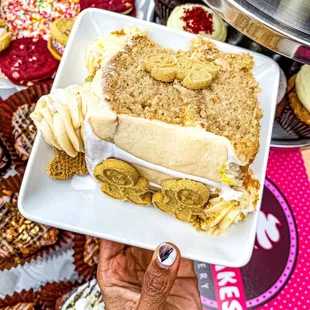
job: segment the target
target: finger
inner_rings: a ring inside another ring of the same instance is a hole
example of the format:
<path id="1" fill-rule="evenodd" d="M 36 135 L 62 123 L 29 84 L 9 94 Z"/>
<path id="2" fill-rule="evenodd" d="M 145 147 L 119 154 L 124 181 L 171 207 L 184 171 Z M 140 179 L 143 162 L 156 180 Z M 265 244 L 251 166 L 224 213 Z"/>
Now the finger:
<path id="1" fill-rule="evenodd" d="M 140 310 L 158 310 L 162 308 L 171 290 L 177 276 L 179 268 L 181 255 L 179 250 L 174 244 L 170 243 L 162 243 L 155 251 L 153 255 L 152 259 L 145 273 L 142 288 L 141 297 L 137 309 Z"/>
<path id="2" fill-rule="evenodd" d="M 106 261 L 111 259 L 124 251 L 125 247 L 125 245 L 120 243 L 108 240 L 102 239 L 100 241 L 100 249 L 99 260 L 102 261 Z"/>

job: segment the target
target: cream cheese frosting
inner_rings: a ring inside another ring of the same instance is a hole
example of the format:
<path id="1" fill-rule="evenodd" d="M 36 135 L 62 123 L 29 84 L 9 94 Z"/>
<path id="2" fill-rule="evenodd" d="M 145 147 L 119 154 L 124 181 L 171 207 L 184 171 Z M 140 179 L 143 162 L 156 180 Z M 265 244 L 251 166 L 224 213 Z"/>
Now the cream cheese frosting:
<path id="1" fill-rule="evenodd" d="M 127 45 L 130 44 L 132 37 L 136 35 L 147 36 L 148 32 L 147 30 L 141 30 L 137 28 L 133 27 L 124 27 L 124 29 L 120 31 L 115 31 L 108 34 L 100 37 L 96 37 L 92 43 L 88 45 L 86 53 L 86 66 L 90 74 L 93 74 L 96 68 L 103 66 L 115 55 Z"/>
<path id="2" fill-rule="evenodd" d="M 299 99 L 307 111 L 310 113 L 310 65 L 303 65 L 297 75 L 295 85 L 297 94 Z"/>
<path id="3" fill-rule="evenodd" d="M 203 9 L 207 14 L 211 14 L 212 18 L 212 32 L 211 34 L 204 31 L 200 31 L 196 33 L 206 37 L 220 41 L 225 41 L 227 36 L 227 30 L 226 26 L 221 18 L 215 13 L 210 9 L 203 5 L 195 4 L 184 4 L 186 5 L 177 6 L 172 12 L 168 19 L 167 23 L 167 27 L 179 30 L 186 30 L 186 24 L 183 18 L 188 10 L 191 10 L 198 7 Z M 195 22 L 201 22 L 199 19 Z"/>
<path id="4" fill-rule="evenodd" d="M 143 119 L 126 115 L 117 115 L 106 106 L 88 117 L 90 123 L 95 134 L 102 140 L 113 142 L 117 146 L 131 154 L 152 163 L 163 166 L 170 169 L 185 173 L 190 173 L 199 177 L 204 177 L 217 182 L 221 182 L 220 170 L 231 162 L 235 163 L 239 165 L 243 164 L 233 152 L 233 148 L 228 139 L 211 133 L 198 126 L 196 127 L 186 127 L 169 124 L 159 121 Z"/>
<path id="5" fill-rule="evenodd" d="M 208 221 L 202 228 L 212 235 L 216 235 L 224 233 L 231 224 L 235 224 L 242 220 L 250 213 L 255 211 L 255 202 L 253 198 L 257 195 L 254 188 L 251 195 L 240 186 L 233 187 L 215 182 L 208 179 L 170 169 L 147 161 L 133 155 L 123 150 L 115 144 L 101 139 L 96 136 L 88 120 L 92 113 L 86 116 L 85 129 L 85 141 L 86 157 L 87 166 L 90 174 L 94 179 L 94 170 L 97 165 L 109 158 L 116 158 L 129 163 L 137 169 L 141 176 L 146 178 L 150 183 L 153 188 L 161 188 L 161 183 L 166 180 L 171 179 L 190 179 L 207 185 L 213 195 L 220 195 L 216 198 L 210 200 L 211 206 L 206 212 L 207 215 L 212 213 L 212 221 Z M 232 202 L 238 202 L 237 206 Z"/>

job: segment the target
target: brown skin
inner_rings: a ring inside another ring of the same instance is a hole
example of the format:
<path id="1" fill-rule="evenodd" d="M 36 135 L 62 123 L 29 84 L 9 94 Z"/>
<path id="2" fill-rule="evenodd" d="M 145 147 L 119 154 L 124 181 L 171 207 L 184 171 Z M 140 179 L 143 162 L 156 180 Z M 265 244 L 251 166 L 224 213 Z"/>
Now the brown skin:
<path id="1" fill-rule="evenodd" d="M 165 267 L 158 262 L 157 258 L 158 248 L 155 250 L 154 254 L 150 251 L 106 240 L 101 240 L 100 247 L 100 255 L 97 273 L 97 280 L 104 298 L 106 310 L 182 310 L 186 309 L 197 310 L 202 310 L 201 302 L 198 287 L 198 281 L 194 270 L 194 266 L 192 261 L 181 258 L 180 251 L 175 245 L 171 244 L 176 250 L 178 255 L 173 265 L 169 268 Z"/>

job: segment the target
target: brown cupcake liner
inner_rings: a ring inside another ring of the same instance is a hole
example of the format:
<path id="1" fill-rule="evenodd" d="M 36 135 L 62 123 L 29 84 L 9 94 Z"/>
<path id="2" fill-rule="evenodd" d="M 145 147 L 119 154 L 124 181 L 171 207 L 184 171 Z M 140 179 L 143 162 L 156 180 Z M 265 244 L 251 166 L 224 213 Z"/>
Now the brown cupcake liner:
<path id="1" fill-rule="evenodd" d="M 14 267 L 28 263 L 38 258 L 55 252 L 66 247 L 68 248 L 73 246 L 74 233 L 54 228 L 49 228 L 48 232 L 54 236 L 57 234 L 57 240 L 54 244 L 43 246 L 35 250 L 36 251 L 27 256 L 23 256 L 21 253 L 6 257 L 0 253 L 0 270 L 9 270 Z M 18 202 L 18 195 L 22 180 L 22 175 L 16 175 L 5 178 L 0 178 L 0 232 L 3 224 L 4 226 L 10 220 L 12 216 L 19 213 L 17 204 Z M 7 248 L 7 243 L 5 237 L 0 242 L 1 250 L 5 251 Z"/>
<path id="2" fill-rule="evenodd" d="M 40 289 L 36 291 L 32 289 L 28 290 L 24 290 L 19 293 L 15 293 L 11 296 L 7 296 L 3 299 L 0 299 L 0 309 L 7 307 L 15 308 L 14 310 L 29 310 L 32 304 L 36 309 L 52 310 L 56 310 L 56 303 L 58 299 L 71 293 L 75 287 L 81 285 L 81 282 L 63 281 L 61 282 L 56 282 L 48 283 L 40 287 Z"/>
<path id="3" fill-rule="evenodd" d="M 155 0 L 155 11 L 159 18 L 160 23 L 166 25 L 168 19 L 172 11 L 172 9 L 171 9 L 164 4 L 159 0 Z"/>
<path id="4" fill-rule="evenodd" d="M 178 0 L 169 1 L 171 3 L 167 4 L 165 2 L 169 3 L 167 1 L 155 0 L 155 10 L 156 14 L 159 18 L 160 23 L 166 25 L 169 17 L 174 8 L 181 5 L 190 4 L 198 4 L 202 5 L 203 3 L 204 5 L 206 4 L 202 1 L 196 0 L 198 1 L 193 0 L 183 1 L 176 1 Z"/>
<path id="5" fill-rule="evenodd" d="M 19 265 L 23 265 L 27 263 L 31 263 L 34 260 L 41 258 L 43 259 L 49 255 L 54 253 L 62 249 L 69 248 L 73 246 L 73 241 L 74 235 L 70 232 L 62 230 L 59 230 L 58 235 L 58 239 L 56 243 L 52 245 L 42 247 L 32 254 L 26 257 L 17 256 L 5 258 L 0 258 L 0 271 L 4 270 L 8 270 Z"/>
<path id="6" fill-rule="evenodd" d="M 7 296 L 3 299 L 0 299 L 0 307 L 14 307 L 20 303 L 25 304 L 23 303 L 28 304 L 28 303 L 35 304 L 37 301 L 37 293 L 33 291 L 33 289 L 29 290 L 24 290 L 19 293 L 16 293 L 16 292 L 11 296 Z"/>
<path id="7" fill-rule="evenodd" d="M 74 252 L 73 256 L 74 260 L 75 270 L 77 272 L 78 276 L 82 278 L 83 280 L 88 281 L 94 277 L 96 273 L 97 267 L 97 265 L 92 265 L 92 266 L 84 262 L 84 253 L 86 241 L 86 235 L 76 234 L 75 235 L 73 242 L 74 243 L 73 248 Z"/>
<path id="8" fill-rule="evenodd" d="M 297 117 L 292 108 L 289 102 L 289 100 L 286 100 L 286 104 L 278 120 L 280 125 L 291 135 L 295 135 L 296 134 L 301 137 L 304 137 L 309 138 L 310 136 L 310 125 L 309 125 L 305 123 Z"/>
<path id="9" fill-rule="evenodd" d="M 6 177 L 8 178 L 0 178 L 0 198 L 6 195 L 7 195 L 11 194 L 8 192 L 17 193 L 18 195 L 22 181 L 23 174 L 15 174 L 17 175 Z M 17 208 L 17 203 L 16 206 Z M 0 205 L 1 207 L 1 203 Z"/>
<path id="10" fill-rule="evenodd" d="M 276 109 L 275 116 L 275 120 L 279 120 L 279 119 L 281 116 L 286 104 L 287 99 L 285 95 L 284 98 L 277 104 Z"/>
<path id="11" fill-rule="evenodd" d="M 301 137 L 310 137 L 310 125 L 305 123 L 300 119 L 297 116 L 292 108 L 290 101 L 290 97 L 295 90 L 295 86 L 296 74 L 289 79 L 287 87 L 287 93 L 283 100 L 284 102 L 284 107 L 282 107 L 281 111 L 278 116 L 278 121 L 281 126 L 291 135 L 296 135 L 296 134 Z M 280 103 L 283 104 L 283 102 Z"/>
<path id="12" fill-rule="evenodd" d="M 9 306 L 1 308 L 0 309 L 1 310 L 32 310 L 36 309 L 33 307 L 35 307 L 34 303 L 19 303 L 13 306 Z"/>
<path id="13" fill-rule="evenodd" d="M 70 296 L 71 294 L 71 292 L 69 292 L 65 294 L 58 298 L 55 303 L 55 310 L 61 309 L 62 306 Z"/>
<path id="14" fill-rule="evenodd" d="M 27 145 L 27 149 L 24 155 L 20 154 L 15 147 L 16 142 L 14 136 L 12 125 L 12 119 L 14 114 L 18 109 L 21 106 L 26 104 L 30 105 L 37 102 L 42 96 L 50 93 L 51 88 L 51 84 L 41 84 L 39 85 L 35 85 L 14 94 L 4 101 L 1 102 L 0 107 L 0 125 L 1 123 L 0 131 L 4 142 L 8 150 L 11 155 L 13 165 L 20 165 L 25 163 L 29 156 L 27 154 L 29 150 L 29 147 L 31 152 L 31 143 Z M 15 126 L 24 126 L 21 122 Z M 29 122 L 34 126 L 35 126 L 30 119 L 29 118 Z"/>
<path id="15" fill-rule="evenodd" d="M 72 282 L 70 281 L 66 281 L 68 282 L 57 282 L 49 283 L 40 288 L 40 289 L 37 293 L 37 300 L 36 305 L 40 307 L 40 309 L 49 310 L 53 310 L 57 309 L 56 304 L 58 300 L 58 305 L 59 303 L 59 299 L 70 294 L 76 285 Z"/>
<path id="16" fill-rule="evenodd" d="M 2 136 L 1 132 L 0 134 L 0 177 L 5 175 L 9 170 L 12 166 L 12 158 L 11 154 L 13 150 L 12 151 L 12 148 L 10 152 L 9 147 Z"/>
<path id="17" fill-rule="evenodd" d="M 24 175 L 25 167 L 26 167 L 25 162 L 21 161 L 15 150 L 15 149 L 11 142 L 6 139 L 0 131 L 0 178 L 5 178 L 9 175 L 13 175 L 16 173 Z"/>

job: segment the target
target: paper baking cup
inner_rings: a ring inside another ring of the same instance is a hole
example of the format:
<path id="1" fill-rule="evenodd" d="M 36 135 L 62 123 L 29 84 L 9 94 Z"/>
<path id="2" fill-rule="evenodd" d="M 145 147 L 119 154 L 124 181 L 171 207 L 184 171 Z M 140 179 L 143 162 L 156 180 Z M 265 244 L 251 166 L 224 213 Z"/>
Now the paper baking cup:
<path id="1" fill-rule="evenodd" d="M 172 9 L 170 9 L 164 4 L 159 0 L 155 0 L 155 11 L 159 18 L 161 24 L 162 24 L 166 25 L 168 18 L 170 15 L 172 11 Z"/>
<path id="2" fill-rule="evenodd" d="M 5 178 L 1 178 L 0 187 L 0 215 L 1 213 L 0 222 L 0 232 L 2 233 L 3 226 L 7 222 L 12 214 L 19 212 L 17 207 L 18 201 L 18 196 L 22 180 L 22 175 L 16 175 Z M 67 237 L 65 232 L 64 237 L 60 236 L 55 244 L 51 246 L 44 247 L 26 257 L 20 255 L 16 255 L 9 257 L 0 257 L 0 270 L 10 269 L 20 264 L 22 265 L 26 262 L 29 262 L 39 256 L 43 256 L 43 254 L 56 249 L 63 244 Z M 6 246 L 6 239 L 0 241 L 1 248 Z M 5 204 L 9 201 L 10 203 L 9 209 Z"/>
<path id="3" fill-rule="evenodd" d="M 169 17 L 174 8 L 181 5 L 190 4 L 199 4 L 201 5 L 205 3 L 202 1 L 188 0 L 190 1 L 176 1 L 178 0 L 169 1 L 173 3 L 170 8 L 164 3 L 160 0 L 155 0 L 155 11 L 157 15 L 159 18 L 160 23 L 166 25 Z"/>
<path id="4" fill-rule="evenodd" d="M 285 95 L 284 98 L 277 104 L 276 109 L 275 116 L 275 120 L 279 120 L 279 119 L 281 116 L 283 112 L 286 105 L 287 98 Z"/>
<path id="5" fill-rule="evenodd" d="M 7 307 L 11 307 L 15 306 L 20 303 L 31 303 L 35 304 L 37 299 L 37 293 L 35 292 L 31 289 L 32 290 L 24 290 L 19 293 L 15 292 L 12 296 L 7 296 L 3 299 L 0 299 L 0 308 Z"/>
<path id="6" fill-rule="evenodd" d="M 75 270 L 81 278 L 87 281 L 91 279 L 95 276 L 97 268 L 97 265 L 91 266 L 88 264 L 84 262 L 84 253 L 86 238 L 84 235 L 76 234 L 73 240 L 74 244 L 73 246 L 74 254 L 73 253 L 74 260 Z"/>
<path id="7" fill-rule="evenodd" d="M 20 188 L 22 181 L 23 174 L 15 174 L 17 175 L 6 177 L 8 178 L 0 178 L 0 198 L 9 194 L 5 191 L 10 191 L 14 193 L 19 193 Z M 1 202 L 0 205 L 1 207 Z"/>
<path id="8" fill-rule="evenodd" d="M 285 106 L 284 107 L 281 114 L 278 119 L 279 124 L 290 134 L 292 135 L 296 134 L 301 137 L 304 137 L 309 138 L 310 136 L 310 125 L 305 123 L 300 119 L 297 117 L 292 108 L 288 96 L 286 96 Z"/>
<path id="9" fill-rule="evenodd" d="M 5 176 L 6 174 L 12 166 L 12 158 L 11 153 L 15 150 L 11 150 L 10 152 L 9 147 L 2 136 L 1 131 L 0 134 L 0 177 Z"/>
<path id="10" fill-rule="evenodd" d="M 39 309 L 50 310 L 48 309 L 53 310 L 57 309 L 56 306 L 57 300 L 63 296 L 67 296 L 66 295 L 71 293 L 75 286 L 79 285 L 80 284 L 75 284 L 69 281 L 66 282 L 57 282 L 49 283 L 41 287 L 39 291 L 37 293 L 37 300 L 36 305 L 41 308 Z"/>
<path id="11" fill-rule="evenodd" d="M 59 298 L 67 294 L 70 294 L 74 288 L 80 285 L 82 283 L 67 281 L 65 282 L 58 282 L 48 283 L 43 286 L 41 286 L 39 290 L 35 291 L 33 289 L 20 291 L 20 293 L 16 292 L 11 296 L 7 296 L 6 295 L 4 299 L 0 299 L 0 308 L 7 307 L 15 307 L 19 310 L 28 309 L 25 304 L 33 304 L 36 309 L 52 310 L 56 310 L 56 303 Z"/>
<path id="12" fill-rule="evenodd" d="M 71 248 L 73 244 L 72 235 L 72 233 L 70 232 L 59 230 L 58 235 L 58 239 L 56 243 L 52 245 L 42 247 L 35 252 L 30 255 L 26 257 L 17 256 L 13 257 L 4 258 L 0 258 L 0 271 L 5 270 L 9 270 L 14 267 L 16 267 L 19 265 L 24 265 L 25 263 L 29 263 L 36 259 L 40 257 L 47 259 L 48 259 L 48 255 L 65 248 Z"/>
<path id="13" fill-rule="evenodd" d="M 3 139 L 11 155 L 12 159 L 13 165 L 18 165 L 26 163 L 21 158 L 16 151 L 14 147 L 15 142 L 12 130 L 12 121 L 13 113 L 17 110 L 19 106 L 26 104 L 30 104 L 35 103 L 44 95 L 49 94 L 51 89 L 51 84 L 38 84 L 16 93 L 11 96 L 6 100 L 0 103 L 0 131 Z"/>

